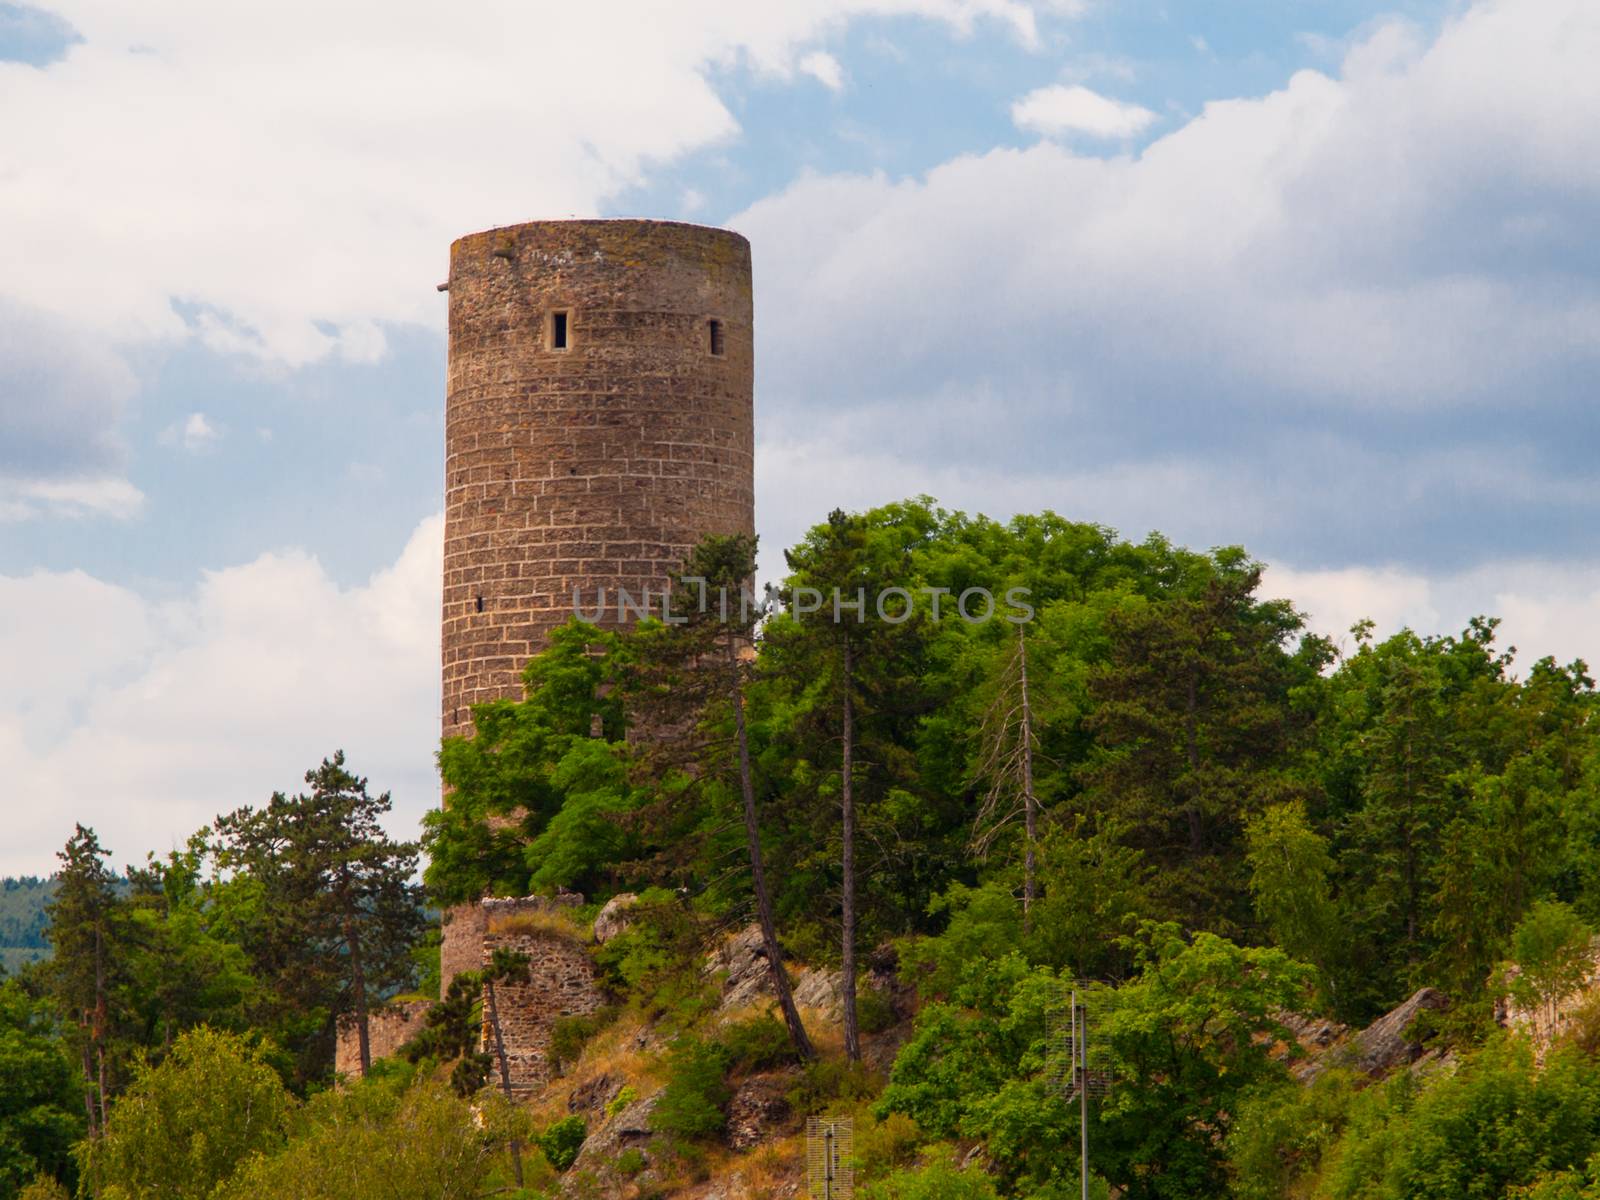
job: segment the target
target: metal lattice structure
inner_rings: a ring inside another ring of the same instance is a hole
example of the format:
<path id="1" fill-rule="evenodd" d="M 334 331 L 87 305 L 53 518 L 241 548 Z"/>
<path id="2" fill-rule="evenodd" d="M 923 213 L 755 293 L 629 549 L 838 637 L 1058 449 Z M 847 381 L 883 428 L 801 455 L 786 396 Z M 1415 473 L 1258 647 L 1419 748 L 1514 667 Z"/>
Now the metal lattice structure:
<path id="1" fill-rule="evenodd" d="M 851 1118 L 826 1117 L 809 1117 L 807 1123 L 807 1153 L 806 1157 L 808 1193 L 819 1200 L 845 1200 L 853 1195 L 853 1131 Z"/>
<path id="2" fill-rule="evenodd" d="M 1058 1003 L 1047 1010 L 1046 1048 L 1048 1081 L 1070 1102 L 1075 1100 L 1079 1106 L 1081 1143 L 1080 1150 L 1081 1195 L 1088 1200 L 1090 1183 L 1089 1160 L 1089 1098 L 1109 1093 L 1115 1082 L 1113 1062 L 1108 1043 L 1098 1030 L 1098 1021 L 1092 1021 L 1087 992 L 1064 982 Z"/>
<path id="3" fill-rule="evenodd" d="M 1081 1091 L 1093 1096 L 1103 1096 L 1110 1091 L 1115 1081 L 1113 1062 L 1109 1047 L 1091 1016 L 1087 994 L 1064 984 L 1059 1003 L 1047 1010 L 1047 1078 L 1068 1100 L 1076 1099 Z"/>

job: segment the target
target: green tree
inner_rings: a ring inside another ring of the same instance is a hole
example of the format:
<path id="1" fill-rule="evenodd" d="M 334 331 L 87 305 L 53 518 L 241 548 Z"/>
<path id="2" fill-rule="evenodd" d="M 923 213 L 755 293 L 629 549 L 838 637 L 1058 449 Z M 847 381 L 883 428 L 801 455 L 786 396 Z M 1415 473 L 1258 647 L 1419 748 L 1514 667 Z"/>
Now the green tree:
<path id="1" fill-rule="evenodd" d="M 1512 985 L 1514 994 L 1529 1007 L 1540 1005 L 1548 1020 L 1554 1020 L 1559 1003 L 1580 988 L 1595 967 L 1594 933 L 1571 907 L 1559 901 L 1540 901 L 1532 906 L 1512 934 L 1511 947 L 1518 970 Z"/>
<path id="2" fill-rule="evenodd" d="M 74 1067 L 59 1039 L 47 1004 L 30 997 L 16 980 L 0 981 L 0 1200 L 12 1200 L 27 1183 L 41 1175 L 70 1183 L 74 1177 L 71 1147 L 86 1129 L 79 1082 L 74 1078 Z"/>
<path id="3" fill-rule="evenodd" d="M 57 877 L 57 889 L 49 907 L 50 937 L 54 953 L 44 973 L 50 995 L 66 1019 L 85 1085 L 84 1100 L 89 1135 L 97 1138 L 105 1127 L 111 1094 L 118 1083 L 125 1019 L 127 906 L 118 893 L 115 877 L 104 864 L 111 852 L 101 846 L 94 831 L 78 824 L 63 851 L 57 853 L 62 865 Z"/>
<path id="4" fill-rule="evenodd" d="M 1271 806 L 1250 820 L 1246 828 L 1251 891 L 1257 912 L 1278 946 L 1294 957 L 1317 967 L 1323 1001 L 1341 1014 L 1349 1011 L 1343 1000 L 1347 926 L 1330 888 L 1334 868 L 1327 842 L 1310 827 L 1302 802 Z"/>
<path id="5" fill-rule="evenodd" d="M 592 893 L 615 883 L 616 865 L 636 853 L 619 822 L 640 800 L 626 784 L 625 708 L 614 680 L 622 650 L 619 634 L 574 619 L 550 633 L 548 647 L 530 660 L 524 672 L 525 697 L 474 706 L 474 737 L 444 739 L 438 757 L 449 803 L 425 816 L 423 844 L 430 861 L 424 878 L 430 897 L 442 904 L 472 903 L 485 895 L 526 895 L 537 886 L 573 886 Z"/>
<path id="6" fill-rule="evenodd" d="M 1285 646 L 1301 630 L 1301 617 L 1285 602 L 1256 600 L 1262 569 L 1236 551 L 1222 552 L 1184 592 L 1153 602 L 1131 602 L 1108 616 L 1109 660 L 1091 676 L 1094 711 L 1087 717 L 1100 751 L 1084 770 L 1091 805 L 1111 818 L 1156 871 L 1156 896 L 1170 915 L 1190 926 L 1234 932 L 1246 926 L 1243 827 L 1248 818 L 1270 803 L 1289 800 L 1304 790 L 1288 769 L 1300 719 L 1289 703 L 1291 690 L 1310 681 L 1327 659 L 1327 644 L 1308 636 L 1293 657 Z"/>
<path id="7" fill-rule="evenodd" d="M 288 1143 L 274 1153 L 256 1156 L 216 1194 L 216 1200 L 471 1200 L 512 1190 L 502 1172 L 511 1139 L 527 1142 L 532 1132 L 526 1115 L 489 1092 L 469 1103 L 455 1096 L 445 1084 L 426 1078 L 388 1080 L 375 1077 L 346 1089 L 319 1094 L 296 1116 Z M 553 1182 L 553 1172 L 544 1167 L 541 1175 L 527 1179 L 528 1187 L 541 1188 Z"/>
<path id="8" fill-rule="evenodd" d="M 1277 949 L 1244 948 L 1208 932 L 1187 941 L 1171 925 L 1147 927 L 1139 941 L 1140 974 L 1108 997 L 1099 1025 L 1116 1065 L 1117 1082 L 1103 1108 L 1096 1143 L 1103 1148 L 1102 1170 L 1129 1200 L 1175 1200 L 1227 1194 L 1227 1137 L 1245 1096 L 1287 1078 L 1287 1066 L 1272 1053 L 1273 1042 L 1294 1043 L 1277 1018 L 1301 1004 L 1312 972 Z"/>
<path id="9" fill-rule="evenodd" d="M 757 540 L 747 535 L 709 536 L 696 546 L 678 579 L 672 609 L 679 617 L 674 624 L 642 624 L 631 638 L 629 694 L 639 713 L 657 729 L 673 729 L 678 735 L 650 739 L 647 756 L 665 785 L 659 790 L 665 805 L 682 804 L 682 790 L 671 787 L 666 777 L 674 773 L 699 782 L 704 790 L 733 788 L 738 796 L 756 915 L 774 993 L 795 1051 L 805 1061 L 816 1054 L 795 1004 L 778 935 L 763 850 L 746 697 L 752 666 L 756 623 L 762 612 L 749 591 L 755 570 Z M 721 716 L 731 716 L 731 738 Z"/>
<path id="10" fill-rule="evenodd" d="M 84 1144 L 83 1170 L 105 1200 L 205 1200 L 251 1156 L 277 1149 L 285 1142 L 293 1100 L 260 1050 L 234 1035 L 199 1027 L 180 1036 L 160 1066 L 142 1068 L 111 1113 L 101 1139 Z"/>
<path id="11" fill-rule="evenodd" d="M 370 1068 L 368 1018 L 374 997 L 409 983 L 415 968 L 410 953 L 426 925 L 419 889 L 413 882 L 418 846 L 389 839 L 380 822 L 391 807 L 390 795 L 370 796 L 366 781 L 347 770 L 342 751 L 305 775 L 311 792 L 290 797 L 278 792 L 263 809 L 243 808 L 217 819 L 220 863 L 244 876 L 249 890 L 242 939 L 258 974 L 276 993 L 280 1009 L 318 1014 L 312 1036 L 299 1048 L 303 1078 L 322 1075 L 331 1061 L 332 1015 L 345 1011 L 355 1014 L 362 1074 Z"/>

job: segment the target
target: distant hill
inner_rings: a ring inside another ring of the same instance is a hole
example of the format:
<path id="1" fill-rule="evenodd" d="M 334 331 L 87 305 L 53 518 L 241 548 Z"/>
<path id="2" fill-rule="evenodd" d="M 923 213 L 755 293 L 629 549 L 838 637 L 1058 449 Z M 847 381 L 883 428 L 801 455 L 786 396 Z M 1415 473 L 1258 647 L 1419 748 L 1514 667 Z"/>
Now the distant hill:
<path id="1" fill-rule="evenodd" d="M 0 965 L 8 974 L 29 962 L 49 957 L 51 948 L 45 935 L 48 924 L 46 908 L 57 887 L 55 880 L 30 877 L 0 879 Z"/>

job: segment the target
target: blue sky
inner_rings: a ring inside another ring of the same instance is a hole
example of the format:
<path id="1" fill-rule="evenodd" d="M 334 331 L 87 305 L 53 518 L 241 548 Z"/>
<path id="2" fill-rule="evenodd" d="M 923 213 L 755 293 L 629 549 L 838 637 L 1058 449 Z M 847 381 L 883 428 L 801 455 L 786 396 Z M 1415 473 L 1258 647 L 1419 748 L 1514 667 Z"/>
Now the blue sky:
<path id="1" fill-rule="evenodd" d="M 1268 581 L 1335 633 L 1361 615 L 1445 631 L 1477 611 L 1499 612 L 1523 653 L 1599 656 L 1595 370 L 1600 334 L 1598 12 L 1583 0 L 1463 3 L 1243 0 L 1211 5 L 1077 0 L 807 0 L 751 8 L 623 1 L 535 13 L 507 2 L 326 11 L 306 0 L 267 5 L 63 0 L 46 9 L 0 4 L 0 731 L 0 767 L 13 782 L 0 872 L 45 871 L 75 818 L 97 824 L 122 857 L 168 847 L 216 812 L 286 786 L 337 745 L 395 797 L 403 831 L 435 798 L 438 526 L 444 358 L 442 277 L 450 238 L 492 224 L 570 215 L 653 215 L 732 225 L 753 238 L 757 281 L 758 519 L 769 556 L 827 511 L 921 492 L 994 516 L 1038 508 L 1202 546 L 1241 542 L 1273 565 Z"/>

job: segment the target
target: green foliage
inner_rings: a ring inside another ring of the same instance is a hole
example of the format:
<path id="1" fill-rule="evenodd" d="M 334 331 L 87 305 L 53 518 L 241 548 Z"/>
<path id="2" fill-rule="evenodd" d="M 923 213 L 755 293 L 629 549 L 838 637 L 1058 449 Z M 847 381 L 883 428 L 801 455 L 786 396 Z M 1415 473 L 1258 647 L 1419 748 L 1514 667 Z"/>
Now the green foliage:
<path id="1" fill-rule="evenodd" d="M 993 1181 L 981 1170 L 974 1168 L 957 1168 L 952 1152 L 947 1151 L 935 1154 L 927 1165 L 893 1172 L 881 1180 L 862 1189 L 863 1200 L 999 1200 Z"/>
<path id="2" fill-rule="evenodd" d="M 53 1176 L 45 1175 L 32 1180 L 16 1194 L 17 1200 L 71 1200 L 71 1194 L 63 1184 Z"/>
<path id="3" fill-rule="evenodd" d="M 1326 842 L 1309 825 L 1303 803 L 1296 801 L 1269 807 L 1246 824 L 1250 888 L 1257 912 L 1278 945 L 1291 955 L 1315 966 L 1319 974 L 1322 1005 L 1343 1013 L 1350 1011 L 1343 1004 L 1346 924 L 1330 891 L 1333 866 Z"/>
<path id="4" fill-rule="evenodd" d="M 611 1005 L 594 1012 L 559 1017 L 552 1023 L 548 1053 L 551 1069 L 559 1075 L 578 1061 L 586 1044 L 597 1034 L 616 1019 L 618 1009 Z"/>
<path id="5" fill-rule="evenodd" d="M 275 1153 L 254 1158 L 216 1195 L 215 1200 L 471 1200 L 509 1184 L 509 1147 L 513 1139 L 528 1140 L 527 1117 L 491 1093 L 477 1098 L 470 1104 L 454 1096 L 442 1083 L 420 1076 L 408 1085 L 375 1078 L 340 1091 L 318 1094 L 296 1119 L 291 1140 Z M 546 1186 L 554 1175 L 536 1158 L 524 1161 L 528 1187 Z"/>
<path id="6" fill-rule="evenodd" d="M 615 1168 L 620 1175 L 630 1178 L 638 1174 L 648 1165 L 646 1157 L 641 1150 L 636 1147 L 629 1147 L 616 1157 Z"/>
<path id="7" fill-rule="evenodd" d="M 704 920 L 671 892 L 657 888 L 639 893 L 639 902 L 630 911 L 631 926 L 596 949 L 595 958 L 607 986 L 628 997 L 629 1004 L 652 1018 L 663 1018 L 674 1028 L 684 1028 L 714 1008 L 717 998 L 713 983 L 704 973 Z"/>
<path id="8" fill-rule="evenodd" d="M 1497 1200 L 1547 1174 L 1579 1169 L 1600 1149 L 1600 1072 L 1593 1062 L 1566 1050 L 1554 1051 L 1537 1070 L 1527 1044 L 1503 1039 L 1490 1044 L 1453 1074 L 1442 1076 L 1421 1087 L 1406 1073 L 1358 1097 L 1352 1108 L 1349 1134 L 1335 1153 L 1328 1177 L 1332 1200 Z"/>
<path id="9" fill-rule="evenodd" d="M 558 1171 L 566 1171 L 576 1160 L 587 1136 L 586 1121 L 580 1116 L 574 1115 L 553 1122 L 538 1137 L 537 1142 L 547 1161 Z"/>
<path id="10" fill-rule="evenodd" d="M 297 1078 L 302 1083 L 326 1078 L 332 1068 L 333 1014 L 349 1011 L 361 1022 L 382 995 L 403 989 L 414 981 L 415 967 L 411 952 L 427 923 L 414 877 L 419 847 L 390 840 L 381 822 L 392 806 L 389 794 L 369 795 L 366 780 L 348 771 L 342 751 L 304 775 L 310 791 L 290 797 L 277 792 L 264 808 L 243 807 L 216 820 L 219 864 L 237 873 L 218 898 L 224 926 L 243 946 L 255 975 L 266 986 L 257 1020 L 273 1029 L 296 1058 Z"/>
<path id="11" fill-rule="evenodd" d="M 605 1107 L 605 1113 L 608 1118 L 614 1117 L 624 1110 L 638 1099 L 638 1092 L 630 1085 L 624 1085 Z"/>
<path id="12" fill-rule="evenodd" d="M 727 1051 L 729 1070 L 738 1073 L 761 1071 L 795 1061 L 796 1055 L 787 1031 L 783 1024 L 769 1014 L 729 1023 L 718 1032 L 718 1040 Z"/>
<path id="13" fill-rule="evenodd" d="M 618 636 L 575 619 L 550 633 L 548 650 L 530 660 L 524 674 L 525 701 L 497 701 L 473 708 L 474 737 L 446 739 L 439 754 L 440 770 L 452 802 L 425 818 L 424 844 L 430 861 L 424 877 L 430 896 L 439 904 L 471 903 L 485 894 L 523 896 L 542 883 L 574 885 L 586 892 L 600 891 L 612 877 L 611 866 L 629 847 L 612 817 L 627 811 L 635 802 L 622 772 L 623 724 L 620 693 L 607 687 L 622 658 Z M 605 736 L 591 737 L 596 720 Z"/>
<path id="14" fill-rule="evenodd" d="M 1571 907 L 1558 901 L 1541 901 L 1534 904 L 1514 930 L 1511 941 L 1518 972 L 1512 984 L 1513 994 L 1527 1006 L 1541 1005 L 1552 1017 L 1559 1002 L 1580 987 L 1593 967 L 1593 931 Z"/>
<path id="15" fill-rule="evenodd" d="M 878 1096 L 883 1089 L 883 1080 L 880 1074 L 865 1064 L 844 1058 L 818 1058 L 804 1065 L 795 1082 L 785 1095 L 795 1112 L 804 1115 L 820 1114 L 841 1106 L 849 1106 Z"/>
<path id="16" fill-rule="evenodd" d="M 102 1137 L 82 1144 L 84 1184 L 107 1200 L 204 1200 L 252 1156 L 277 1150 L 285 1142 L 293 1101 L 261 1052 L 234 1035 L 202 1028 L 182 1034 L 160 1066 L 142 1068 L 111 1113 Z"/>
<path id="17" fill-rule="evenodd" d="M 667 1081 L 650 1116 L 651 1128 L 682 1140 L 706 1138 L 719 1134 L 726 1124 L 725 1106 L 732 1093 L 724 1077 L 730 1061 L 729 1050 L 719 1043 L 685 1033 L 674 1042 L 667 1054 Z"/>
<path id="18" fill-rule="evenodd" d="M 84 1131 L 83 1103 L 70 1061 L 57 1037 L 47 1006 L 27 995 L 17 981 L 0 981 L 0 1200 L 9 1200 L 38 1176 L 70 1182 L 74 1177 L 70 1146 Z"/>
<path id="19" fill-rule="evenodd" d="M 1244 1097 L 1228 1132 L 1227 1145 L 1233 1196 L 1240 1200 L 1277 1200 L 1290 1194 L 1291 1186 L 1317 1173 L 1323 1158 L 1344 1128 L 1353 1097 L 1361 1080 L 1345 1070 L 1333 1069 L 1321 1072 L 1309 1086 L 1294 1081 L 1269 1085 Z"/>
<path id="20" fill-rule="evenodd" d="M 1256 1089 L 1287 1078 L 1286 1065 L 1270 1053 L 1273 1041 L 1293 1042 L 1276 1018 L 1304 1001 L 1312 972 L 1277 949 L 1244 948 L 1208 932 L 1186 941 L 1173 926 L 1151 926 L 1142 933 L 1138 949 L 1140 974 L 1109 997 L 1100 1025 L 1111 1046 L 1121 1081 L 1101 1112 L 1107 1178 L 1125 1187 L 1129 1200 L 1167 1200 L 1223 1193 L 1226 1176 L 1225 1142 L 1242 1099 Z"/>

